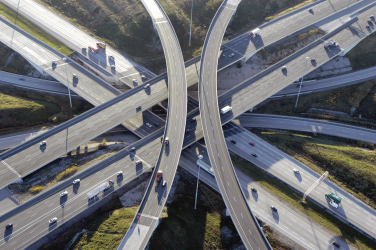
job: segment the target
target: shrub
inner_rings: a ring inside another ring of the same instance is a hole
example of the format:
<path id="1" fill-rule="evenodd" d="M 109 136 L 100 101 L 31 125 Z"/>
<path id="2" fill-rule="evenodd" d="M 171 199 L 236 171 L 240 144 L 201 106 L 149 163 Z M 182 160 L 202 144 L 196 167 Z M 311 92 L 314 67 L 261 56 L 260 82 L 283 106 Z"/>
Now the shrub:
<path id="1" fill-rule="evenodd" d="M 77 171 L 78 169 L 79 168 L 75 165 L 73 166 L 68 168 L 63 171 L 56 176 L 56 179 L 57 181 L 67 177 L 71 175 Z"/>
<path id="2" fill-rule="evenodd" d="M 34 186 L 30 188 L 29 187 L 29 192 L 34 193 L 38 193 L 39 192 L 44 188 L 42 186 L 36 185 L 38 186 Z"/>

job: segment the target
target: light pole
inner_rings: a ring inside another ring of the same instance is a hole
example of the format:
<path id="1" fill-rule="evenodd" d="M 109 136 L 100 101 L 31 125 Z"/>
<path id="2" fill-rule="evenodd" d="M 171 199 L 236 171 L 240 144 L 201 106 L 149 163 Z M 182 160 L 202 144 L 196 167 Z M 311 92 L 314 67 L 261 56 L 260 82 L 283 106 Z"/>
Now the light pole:
<path id="1" fill-rule="evenodd" d="M 69 80 L 68 79 L 67 69 L 66 62 L 67 58 L 65 56 L 63 59 L 65 63 L 66 74 L 67 80 L 68 90 L 70 103 L 70 107 L 72 108 L 72 104 L 70 92 Z"/>
<path id="2" fill-rule="evenodd" d="M 303 79 L 307 63 L 309 59 L 309 57 L 306 57 L 306 61 L 305 66 L 303 72 L 303 73 L 299 87 L 299 89 L 296 102 L 295 109 L 297 106 L 299 97 L 301 89 Z"/>
<path id="3" fill-rule="evenodd" d="M 192 24 L 192 20 L 193 6 L 193 0 L 192 1 L 191 12 L 191 16 L 190 31 L 189 44 L 189 48 L 191 45 L 191 36 Z"/>
<path id="4" fill-rule="evenodd" d="M 195 204 L 194 209 L 196 209 L 197 201 L 198 186 L 199 182 L 200 166 L 200 164 L 196 164 L 199 166 L 198 175 L 197 182 L 196 191 L 195 200 Z M 200 160 L 204 157 L 201 155 L 198 156 L 199 160 L 197 161 L 202 161 Z"/>
<path id="5" fill-rule="evenodd" d="M 20 0 L 18 2 L 18 3 L 16 15 L 15 24 L 16 25 L 17 20 L 18 16 L 18 12 L 19 8 Z"/>

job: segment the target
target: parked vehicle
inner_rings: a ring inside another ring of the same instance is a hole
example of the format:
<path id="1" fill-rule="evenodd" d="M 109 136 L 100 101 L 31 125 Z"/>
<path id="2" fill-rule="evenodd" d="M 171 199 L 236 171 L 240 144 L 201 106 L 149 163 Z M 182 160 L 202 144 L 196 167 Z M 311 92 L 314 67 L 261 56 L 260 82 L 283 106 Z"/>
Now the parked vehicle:
<path id="1" fill-rule="evenodd" d="M 250 32 L 250 36 L 253 37 L 257 36 L 260 32 L 261 30 L 258 28 L 255 29 Z"/>
<path id="2" fill-rule="evenodd" d="M 114 182 L 110 180 L 107 182 L 105 182 L 96 187 L 87 193 L 87 197 L 89 201 L 95 198 L 100 192 L 105 191 L 112 187 L 114 184 Z"/>
<path id="3" fill-rule="evenodd" d="M 221 110 L 221 114 L 224 114 L 232 110 L 232 107 L 227 105 L 228 106 L 223 107 Z"/>

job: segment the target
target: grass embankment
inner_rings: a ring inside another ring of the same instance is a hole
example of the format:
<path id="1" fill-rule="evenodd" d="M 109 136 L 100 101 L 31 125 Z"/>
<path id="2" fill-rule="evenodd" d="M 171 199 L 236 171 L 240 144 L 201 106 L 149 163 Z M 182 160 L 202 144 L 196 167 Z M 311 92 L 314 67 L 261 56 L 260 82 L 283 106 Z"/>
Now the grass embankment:
<path id="1" fill-rule="evenodd" d="M 316 118 L 324 120 L 341 122 L 351 124 L 349 125 L 362 126 L 372 128 L 376 128 L 376 81 L 368 81 L 362 83 L 327 91 L 319 92 L 307 95 L 303 95 L 299 97 L 298 107 L 295 108 L 296 97 L 287 98 L 271 101 L 262 106 L 255 108 L 255 113 L 264 113 L 297 116 L 311 118 Z M 336 115 L 327 113 L 318 113 L 309 111 L 310 108 L 316 108 L 344 112 L 350 115 L 352 106 L 356 108 L 356 110 L 353 117 Z M 360 114 L 362 118 L 358 118 Z"/>
<path id="2" fill-rule="evenodd" d="M 349 59 L 352 67 L 355 70 L 359 70 L 367 68 L 374 66 L 376 66 L 376 53 L 375 49 L 376 39 L 376 33 L 373 33 L 363 40 L 353 48 L 350 52 L 345 55 L 345 57 Z M 365 30 L 365 25 L 364 23 L 364 27 L 362 27 L 367 34 L 369 32 Z"/>
<path id="3" fill-rule="evenodd" d="M 285 202 L 296 210 L 302 213 L 313 221 L 319 224 L 334 234 L 343 238 L 350 244 L 354 245 L 358 249 L 363 250 L 372 249 L 376 249 L 376 246 L 373 241 L 341 221 L 337 219 L 320 207 L 316 205 L 309 200 L 307 200 L 306 204 L 301 203 L 302 195 L 296 192 L 287 185 L 265 173 L 251 163 L 233 155 L 231 156 L 234 166 L 255 180 L 268 191 Z"/>
<path id="4" fill-rule="evenodd" d="M 348 140 L 346 139 L 321 135 L 313 136 L 310 134 L 291 132 L 292 133 L 252 130 L 257 134 L 264 139 L 275 145 L 283 151 L 311 168 L 317 172 L 322 173 L 325 171 L 329 171 L 330 176 L 335 183 L 351 192 L 354 196 L 376 209 L 376 150 L 373 144 L 357 141 Z M 362 148 L 368 148 L 367 150 Z"/>
<path id="5" fill-rule="evenodd" d="M 11 87 L 3 84 L 0 88 L 0 135 L 2 132 L 7 133 L 11 131 L 16 131 L 20 128 L 37 125 L 46 125 L 58 124 L 67 120 L 78 114 L 88 110 L 92 107 L 89 103 L 81 99 L 75 98 L 72 99 L 73 108 L 70 108 L 68 96 L 60 96 L 44 94 L 33 92 L 19 88 Z"/>
<path id="6" fill-rule="evenodd" d="M 299 8 L 304 7 L 304 6 L 314 2 L 318 0 L 307 0 L 303 2 L 285 10 L 275 15 L 265 18 L 266 21 L 269 21 L 277 18 L 281 16 L 289 13 Z M 273 2 L 270 4 L 275 5 L 277 4 L 277 2 Z"/>
<path id="7" fill-rule="evenodd" d="M 24 18 L 22 16 L 18 15 L 16 25 L 23 30 L 36 38 L 62 53 L 66 55 L 71 53 L 72 51 L 56 39 L 51 36 Z M 14 24 L 16 20 L 16 12 L 15 12 L 8 8 L 4 5 L 0 3 L 0 14 L 1 14 L 12 23 Z"/>
<path id="8" fill-rule="evenodd" d="M 75 223 L 64 233 L 57 239 L 47 244 L 41 246 L 39 249 L 42 250 L 52 249 L 57 250 L 65 250 L 68 244 L 76 234 L 81 232 L 84 229 L 89 231 L 80 235 L 71 247 L 70 249 L 89 249 L 93 250 L 98 249 L 116 249 L 121 240 L 131 224 L 133 218 L 138 209 L 137 207 L 123 208 L 118 197 L 114 195 L 112 199 L 93 213 L 86 217 Z"/>

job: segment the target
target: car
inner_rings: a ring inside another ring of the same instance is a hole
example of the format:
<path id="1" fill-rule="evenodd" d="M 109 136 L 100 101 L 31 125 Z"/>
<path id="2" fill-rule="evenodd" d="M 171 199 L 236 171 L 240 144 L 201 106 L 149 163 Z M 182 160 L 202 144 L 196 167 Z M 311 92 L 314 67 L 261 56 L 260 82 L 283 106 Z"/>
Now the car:
<path id="1" fill-rule="evenodd" d="M 252 142 L 249 142 L 249 145 L 254 146 L 256 145 Z"/>
<path id="2" fill-rule="evenodd" d="M 22 77 L 20 77 L 19 80 L 24 81 L 26 80 Z"/>
<path id="3" fill-rule="evenodd" d="M 169 138 L 167 136 L 164 143 L 165 146 L 169 144 Z"/>
<path id="4" fill-rule="evenodd" d="M 195 116 L 194 118 L 191 119 L 190 122 L 195 122 L 196 120 Z"/>
<path id="5" fill-rule="evenodd" d="M 136 109 L 138 110 L 142 108 L 142 106 L 137 106 Z"/>
<path id="6" fill-rule="evenodd" d="M 136 79 L 131 80 L 134 82 L 132 83 L 138 83 L 138 80 Z"/>
<path id="7" fill-rule="evenodd" d="M 251 191 L 256 192 L 258 191 L 253 187 L 251 187 Z"/>
<path id="8" fill-rule="evenodd" d="M 122 175 L 122 171 L 120 171 L 116 173 L 118 177 L 119 176 Z"/>
<path id="9" fill-rule="evenodd" d="M 328 42 L 323 46 L 326 48 L 327 48 L 336 44 L 337 43 L 333 40 L 332 40 Z"/>
<path id="10" fill-rule="evenodd" d="M 110 55 L 107 57 L 111 60 L 115 60 L 114 56 Z"/>
<path id="11" fill-rule="evenodd" d="M 329 203 L 332 207 L 337 208 L 339 207 L 339 205 L 333 201 L 331 200 Z"/>
<path id="12" fill-rule="evenodd" d="M 91 46 L 87 47 L 93 52 L 97 53 L 99 50 L 98 48 L 95 48 Z"/>
<path id="13" fill-rule="evenodd" d="M 155 122 L 154 125 L 159 128 L 160 124 L 159 126 L 159 123 Z"/>
<path id="14" fill-rule="evenodd" d="M 307 11 L 312 12 L 313 11 L 312 8 L 308 8 L 310 9 Z"/>
<path id="15" fill-rule="evenodd" d="M 75 74 L 73 74 L 73 78 L 77 79 L 79 77 Z"/>
<path id="16" fill-rule="evenodd" d="M 254 153 L 250 154 L 254 157 L 257 157 L 257 154 Z"/>
<path id="17" fill-rule="evenodd" d="M 12 228 L 13 227 L 13 223 L 9 223 L 5 226 L 6 228 L 7 229 Z"/>
<path id="18" fill-rule="evenodd" d="M 116 67 L 113 63 L 110 67 L 113 69 L 117 68 Z"/>
<path id="19" fill-rule="evenodd" d="M 367 24 L 366 29 L 370 29 L 370 26 L 368 25 Z"/>
<path id="20" fill-rule="evenodd" d="M 238 143 L 234 140 L 229 141 L 234 144 Z"/>
<path id="21" fill-rule="evenodd" d="M 300 174 L 300 171 L 294 168 L 293 170 L 295 172 L 293 173 Z"/>
<path id="22" fill-rule="evenodd" d="M 223 53 L 222 56 L 222 58 L 226 57 L 226 54 Z"/>
<path id="23" fill-rule="evenodd" d="M 134 163 L 137 165 L 138 165 L 142 163 L 142 162 L 143 161 L 139 160 Z"/>
<path id="24" fill-rule="evenodd" d="M 286 70 L 286 66 L 282 66 L 281 69 L 282 70 Z"/>
<path id="25" fill-rule="evenodd" d="M 57 218 L 55 217 L 49 220 L 50 225 L 51 224 L 56 222 L 57 220 Z"/>
<path id="26" fill-rule="evenodd" d="M 232 57 L 236 54 L 233 53 L 232 52 L 229 56 L 230 59 Z"/>
<path id="27" fill-rule="evenodd" d="M 162 185 L 164 188 L 166 185 L 166 181 L 164 181 Z"/>
<path id="28" fill-rule="evenodd" d="M 56 61 L 52 61 L 52 64 L 55 65 L 58 63 Z"/>
<path id="29" fill-rule="evenodd" d="M 65 196 L 68 194 L 68 191 L 65 191 L 59 195 L 62 197 Z"/>
<path id="30" fill-rule="evenodd" d="M 73 181 L 73 184 L 76 184 L 80 182 L 80 179 L 77 179 Z"/>
<path id="31" fill-rule="evenodd" d="M 133 147 L 132 146 L 131 151 L 135 151 L 136 149 L 137 148 Z"/>
<path id="32" fill-rule="evenodd" d="M 148 78 L 144 75 L 141 75 L 141 78 L 146 80 Z"/>
<path id="33" fill-rule="evenodd" d="M 42 141 L 41 143 L 40 141 L 40 146 L 42 146 L 46 145 L 46 141 Z"/>
<path id="34" fill-rule="evenodd" d="M 271 209 L 276 212 L 278 211 L 276 207 L 272 206 L 271 205 Z"/>
<path id="35" fill-rule="evenodd" d="M 103 49 L 106 49 L 106 44 L 102 43 L 104 42 L 98 42 L 100 43 L 96 43 L 96 45 Z"/>
<path id="36" fill-rule="evenodd" d="M 340 248 L 340 245 L 338 243 L 334 242 L 332 244 L 338 248 Z"/>
<path id="37" fill-rule="evenodd" d="M 367 22 L 371 25 L 372 25 L 372 21 L 371 20 L 367 20 Z"/>
<path id="38" fill-rule="evenodd" d="M 315 61 L 315 58 L 311 58 L 310 61 L 313 62 Z"/>
<path id="39" fill-rule="evenodd" d="M 146 123 L 146 126 L 150 128 L 153 127 L 150 123 Z"/>
<path id="40" fill-rule="evenodd" d="M 150 84 L 146 84 L 144 87 L 144 89 L 150 88 Z"/>

